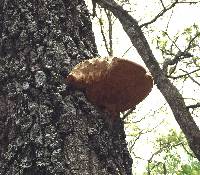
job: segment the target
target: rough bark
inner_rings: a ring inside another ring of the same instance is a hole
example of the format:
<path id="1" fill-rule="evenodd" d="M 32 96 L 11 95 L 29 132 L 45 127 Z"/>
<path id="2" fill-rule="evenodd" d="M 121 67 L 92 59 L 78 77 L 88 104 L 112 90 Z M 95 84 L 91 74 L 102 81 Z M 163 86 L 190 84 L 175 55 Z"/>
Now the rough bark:
<path id="1" fill-rule="evenodd" d="M 109 10 L 118 18 L 122 25 L 125 31 L 129 37 L 133 45 L 137 50 L 146 65 L 153 76 L 155 83 L 160 91 L 163 95 L 168 103 L 173 113 L 175 118 L 186 137 L 188 141 L 189 145 L 191 149 L 200 161 L 200 131 L 188 109 L 185 104 L 184 99 L 178 90 L 170 81 L 165 75 L 160 67 L 158 62 L 153 54 L 151 49 L 143 33 L 141 28 L 138 24 L 137 20 L 136 20 L 131 16 L 120 6 L 113 0 L 97 0 L 97 2 L 104 8 Z"/>
<path id="2" fill-rule="evenodd" d="M 123 125 L 120 121 L 111 128 L 105 123 L 106 115 L 88 103 L 83 93 L 69 88 L 69 86 L 65 84 L 63 75 L 67 75 L 73 66 L 82 60 L 91 57 L 97 56 L 97 52 L 88 12 L 83 0 L 75 0 L 71 1 L 61 0 L 54 1 L 50 0 L 4 0 L 0 2 L 0 174 L 14 175 L 23 174 L 31 175 L 82 174 L 131 174 L 131 159 L 127 150 Z"/>

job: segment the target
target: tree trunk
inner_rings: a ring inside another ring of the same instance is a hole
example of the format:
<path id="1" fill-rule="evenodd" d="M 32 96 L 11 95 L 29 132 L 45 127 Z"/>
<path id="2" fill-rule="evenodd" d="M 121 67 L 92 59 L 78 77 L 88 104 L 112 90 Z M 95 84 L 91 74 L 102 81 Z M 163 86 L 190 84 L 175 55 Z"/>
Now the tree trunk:
<path id="1" fill-rule="evenodd" d="M 75 90 L 66 85 L 64 79 L 74 65 L 85 59 L 97 56 L 97 51 L 88 12 L 83 0 L 63 1 L 59 0 L 55 1 L 49 0 L 22 0 L 18 1 L 14 0 L 4 0 L 0 2 L 0 98 L 0 174 L 15 175 L 21 174 L 30 175 L 83 174 L 98 174 L 102 175 L 113 174 L 131 174 L 131 167 L 132 161 L 128 152 L 122 122 L 118 121 L 112 128 L 106 122 L 106 114 L 97 109 L 88 102 L 83 93 Z"/>

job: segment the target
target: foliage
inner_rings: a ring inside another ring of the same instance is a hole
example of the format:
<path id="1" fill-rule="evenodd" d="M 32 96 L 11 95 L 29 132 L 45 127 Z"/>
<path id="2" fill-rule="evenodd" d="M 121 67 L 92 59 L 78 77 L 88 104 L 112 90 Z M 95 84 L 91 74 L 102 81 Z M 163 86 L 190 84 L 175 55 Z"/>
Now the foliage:
<path id="1" fill-rule="evenodd" d="M 182 133 L 178 133 L 173 130 L 171 130 L 169 134 L 166 136 L 162 136 L 157 139 L 155 145 L 154 144 L 155 151 L 152 155 L 150 159 L 148 161 L 147 172 L 143 174 L 146 175 L 152 175 L 163 174 L 192 175 L 196 175 L 200 174 L 200 164 L 188 148 L 186 140 Z"/>

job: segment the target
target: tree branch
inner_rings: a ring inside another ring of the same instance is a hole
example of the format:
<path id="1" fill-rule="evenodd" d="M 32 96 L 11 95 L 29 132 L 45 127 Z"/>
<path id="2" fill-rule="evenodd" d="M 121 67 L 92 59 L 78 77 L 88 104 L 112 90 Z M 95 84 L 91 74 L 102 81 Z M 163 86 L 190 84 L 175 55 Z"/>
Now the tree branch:
<path id="1" fill-rule="evenodd" d="M 106 37 L 104 31 L 102 20 L 102 18 L 98 18 L 99 23 L 101 32 L 105 46 L 106 49 L 109 54 L 109 49 Z"/>
<path id="2" fill-rule="evenodd" d="M 182 69 L 179 70 L 181 70 L 186 73 L 187 73 L 188 77 L 195 83 L 199 86 L 200 86 L 200 83 L 195 80 L 188 72 Z"/>
<path id="3" fill-rule="evenodd" d="M 189 51 L 191 49 L 192 45 L 192 44 L 195 40 L 197 38 L 200 36 L 200 32 L 197 32 L 196 34 L 190 41 L 187 48 L 184 50 Z"/>
<path id="4" fill-rule="evenodd" d="M 169 65 L 177 65 L 179 61 L 183 60 L 183 59 L 192 57 L 194 56 L 190 53 L 189 52 L 190 48 L 191 50 L 192 44 L 195 40 L 196 39 L 200 36 L 200 32 L 197 32 L 194 37 L 192 37 L 188 44 L 187 48 L 183 51 L 181 51 L 177 45 L 172 40 L 168 35 L 166 32 L 166 34 L 168 37 L 173 43 L 179 51 L 177 53 L 174 57 L 173 59 L 166 59 L 163 64 L 163 70 L 166 75 L 167 75 L 167 69 Z M 170 54 L 173 55 L 173 53 Z M 170 77 L 170 76 L 171 75 L 167 76 Z"/>
<path id="5" fill-rule="evenodd" d="M 163 9 L 165 9 L 165 4 L 164 6 L 163 0 L 160 0 L 160 1 L 162 5 Z"/>
<path id="6" fill-rule="evenodd" d="M 171 6 L 165 7 L 163 2 L 161 0 L 162 7 L 163 5 L 163 10 L 156 15 L 152 20 L 141 25 L 140 26 L 141 28 L 145 26 L 146 27 L 150 24 L 151 24 L 157 20 L 159 18 L 163 16 L 166 12 L 174 7 L 175 7 L 175 6 L 178 2 L 178 0 L 174 0 L 176 1 L 170 5 Z"/>
<path id="7" fill-rule="evenodd" d="M 112 38 L 113 30 L 112 17 L 112 13 L 109 11 L 105 10 L 105 11 L 108 21 L 109 31 L 108 29 L 109 35 L 109 56 L 113 56 L 113 43 L 112 39 L 113 37 Z"/>
<path id="8" fill-rule="evenodd" d="M 193 55 L 191 54 L 187 51 L 186 50 L 182 52 L 182 51 L 179 50 L 173 59 L 166 59 L 163 64 L 163 70 L 166 75 L 167 75 L 167 69 L 169 65 L 177 65 L 179 61 L 183 60 L 183 59 L 192 57 Z"/>
<path id="9" fill-rule="evenodd" d="M 188 141 L 190 147 L 193 151 L 197 158 L 200 160 L 200 131 L 189 111 L 186 107 L 184 100 L 182 96 L 178 90 L 169 80 L 164 73 L 160 67 L 158 62 L 154 56 L 150 47 L 137 21 L 133 17 L 129 15 L 127 11 L 126 11 L 113 0 L 97 0 L 97 3 L 103 7 L 109 10 L 118 18 L 122 25 L 125 31 L 129 37 L 133 45 L 136 49 L 154 78 L 155 83 L 165 98 L 171 108 L 175 118 L 186 137 Z"/>
<path id="10" fill-rule="evenodd" d="M 200 69 L 197 69 L 195 70 L 185 74 L 174 77 L 172 76 L 166 76 L 169 78 L 176 79 L 184 77 L 196 72 L 200 71 Z"/>
<path id="11" fill-rule="evenodd" d="M 132 112 L 137 108 L 133 107 L 132 108 L 127 111 L 127 112 L 123 114 L 122 120 L 126 120 L 124 119 L 129 116 L 131 113 L 132 115 Z"/>
<path id="12" fill-rule="evenodd" d="M 141 28 L 145 26 L 146 27 L 150 24 L 154 23 L 157 19 L 161 17 L 168 11 L 173 8 L 178 4 L 182 3 L 193 4 L 200 3 L 198 2 L 191 1 L 189 2 L 180 1 L 179 3 L 179 0 L 175 0 L 175 2 L 174 2 L 170 5 L 167 7 L 166 8 L 162 0 L 160 0 L 161 4 L 162 4 L 163 10 L 158 13 L 153 19 L 148 22 L 144 23 L 145 24 L 140 25 Z"/>
<path id="13" fill-rule="evenodd" d="M 198 103 L 196 104 L 187 106 L 188 109 L 193 108 L 191 109 L 199 108 L 200 107 L 200 103 Z"/>

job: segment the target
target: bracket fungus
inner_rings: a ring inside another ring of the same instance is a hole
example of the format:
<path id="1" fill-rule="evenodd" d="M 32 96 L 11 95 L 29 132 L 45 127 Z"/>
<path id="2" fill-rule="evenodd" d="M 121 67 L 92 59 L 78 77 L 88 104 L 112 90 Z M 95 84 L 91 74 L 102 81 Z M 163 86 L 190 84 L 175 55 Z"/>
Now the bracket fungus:
<path id="1" fill-rule="evenodd" d="M 105 110 L 110 113 L 112 119 L 115 120 L 119 113 L 127 110 L 134 107 L 142 101 L 150 92 L 153 86 L 153 79 L 151 75 L 147 73 L 145 69 L 140 65 L 134 62 L 122 59 L 115 57 L 107 57 L 105 58 L 93 58 L 82 62 L 76 65 L 67 77 L 67 80 L 69 84 L 78 89 L 85 91 L 87 99 L 93 104 Z"/>

